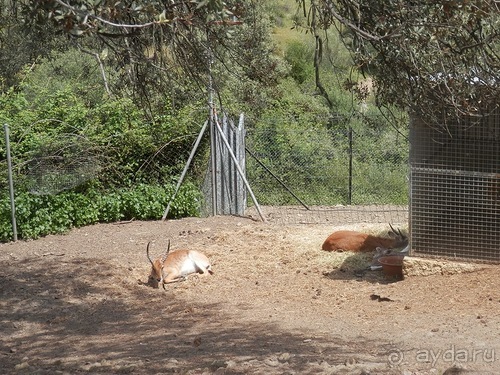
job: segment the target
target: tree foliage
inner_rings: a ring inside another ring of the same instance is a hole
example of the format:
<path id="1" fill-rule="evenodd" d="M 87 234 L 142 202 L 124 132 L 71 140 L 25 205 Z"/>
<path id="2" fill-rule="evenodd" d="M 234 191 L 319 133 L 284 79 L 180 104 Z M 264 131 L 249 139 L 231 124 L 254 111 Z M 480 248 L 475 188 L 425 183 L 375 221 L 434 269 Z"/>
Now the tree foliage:
<path id="1" fill-rule="evenodd" d="M 417 112 L 423 118 L 433 122 L 434 108 L 440 108 L 449 115 L 458 116 L 480 113 L 498 105 L 500 94 L 500 37 L 500 10 L 498 1 L 461 1 L 455 0 L 433 1 L 375 0 L 354 1 L 350 0 L 317 0 L 307 5 L 305 0 L 298 0 L 308 20 L 308 25 L 317 33 L 319 29 L 326 30 L 337 29 L 352 52 L 353 58 L 360 71 L 373 77 L 375 81 L 378 105 L 396 105 L 403 109 Z"/>
<path id="2" fill-rule="evenodd" d="M 0 30 L 0 50 L 7 56 L 16 57 L 14 52 L 4 50 L 18 43 L 21 52 L 12 70 L 0 71 L 5 83 L 0 98 L 0 119 L 11 126 L 11 149 L 15 163 L 15 182 L 20 210 L 21 234 L 25 239 L 95 222 L 135 218 L 158 218 L 169 197 L 201 126 L 207 118 L 207 90 L 209 83 L 224 111 L 234 118 L 244 111 L 247 129 L 261 130 L 268 136 L 255 146 L 255 150 L 276 150 L 277 159 L 268 163 L 295 183 L 293 187 L 312 196 L 330 195 L 334 203 L 346 198 L 341 191 L 331 194 L 325 184 L 315 182 L 301 171 L 295 174 L 290 171 L 301 163 L 308 165 L 313 173 L 321 170 L 338 183 L 341 158 L 332 163 L 332 149 L 326 142 L 319 150 L 316 145 L 355 124 L 341 119 L 354 119 L 352 112 L 365 113 L 373 106 L 361 95 L 361 107 L 353 95 L 346 95 L 342 88 L 344 81 L 358 78 L 348 66 L 351 61 L 344 51 L 338 51 L 338 39 L 324 45 L 317 32 L 308 40 L 283 46 L 281 55 L 273 42 L 271 5 L 262 0 L 149 2 L 93 0 L 0 0 L 9 7 L 0 9 L 0 19 L 10 28 Z M 58 169 L 53 173 L 44 173 L 44 181 L 31 177 L 31 161 L 46 153 L 56 163 L 60 163 L 60 149 L 67 153 L 88 148 L 92 153 L 92 161 L 82 165 L 95 164 L 97 172 L 82 183 L 55 193 L 32 189 L 31 185 L 45 185 L 46 178 L 70 179 Z M 208 143 L 202 142 L 197 161 L 192 164 L 187 193 L 179 195 L 174 203 L 173 216 L 195 215 L 199 199 L 191 182 L 204 175 Z M 9 237 L 7 198 L 3 197 L 0 203 L 4 210 L 0 222 L 0 239 Z M 86 141 L 64 147 L 68 134 Z M 30 37 L 42 46 L 44 38 L 51 43 L 44 48 L 31 48 Z M 376 121 L 372 126 L 387 132 L 387 121 Z M 280 187 L 272 193 L 268 187 L 265 196 L 284 196 Z M 312 144 L 305 142 L 302 136 L 310 136 L 315 140 Z M 370 138 L 369 144 L 381 137 L 377 135 Z"/>
<path id="3" fill-rule="evenodd" d="M 265 28 L 266 17 L 262 17 L 263 2 L 236 0 L 231 1 L 209 0 L 168 2 L 157 0 L 145 3 L 128 1 L 102 1 L 47 0 L 38 2 L 25 1 L 26 25 L 50 25 L 66 33 L 80 49 L 92 54 L 100 63 L 115 66 L 118 72 L 115 89 L 135 98 L 151 115 L 164 105 L 166 96 L 174 109 L 179 109 L 189 101 L 206 99 L 206 90 L 209 82 L 219 93 L 223 92 L 227 74 L 240 75 L 240 80 L 251 80 L 263 85 L 272 83 L 276 63 L 270 58 L 272 49 L 268 43 L 269 33 Z M 224 69 L 215 69 L 217 64 Z"/>
<path id="4" fill-rule="evenodd" d="M 0 92 L 7 90 L 10 87 L 19 83 L 20 78 L 18 74 L 26 65 L 31 66 L 41 57 L 47 57 L 54 51 L 61 50 L 66 43 L 65 39 L 60 37 L 53 25 L 47 23 L 43 24 L 31 25 L 33 27 L 23 27 L 26 20 L 26 15 L 23 11 L 23 6 L 20 1 L 12 0 L 0 0 Z"/>

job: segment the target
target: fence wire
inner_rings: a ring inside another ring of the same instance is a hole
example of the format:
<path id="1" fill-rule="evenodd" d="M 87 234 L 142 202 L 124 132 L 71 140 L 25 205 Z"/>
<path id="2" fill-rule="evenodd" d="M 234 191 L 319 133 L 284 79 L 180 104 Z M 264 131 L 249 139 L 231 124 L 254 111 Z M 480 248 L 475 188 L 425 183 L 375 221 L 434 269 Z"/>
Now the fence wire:
<path id="1" fill-rule="evenodd" d="M 325 120 L 314 126 L 305 126 L 299 120 L 289 123 L 279 121 L 246 125 L 246 178 L 267 220 L 279 223 L 356 223 L 361 222 L 406 224 L 408 219 L 408 140 L 405 134 L 388 126 L 373 126 L 370 121 L 353 126 L 350 122 L 338 122 L 325 126 Z M 152 149 L 150 157 L 146 156 L 134 173 L 138 180 L 177 182 L 192 150 L 185 145 L 193 144 L 198 134 L 192 134 L 164 140 L 157 139 L 158 146 Z M 98 174 L 99 178 L 113 171 L 109 165 L 95 162 L 94 155 L 101 160 L 107 152 L 89 152 L 97 149 L 78 141 L 79 148 L 62 148 L 66 150 L 73 150 L 78 157 L 68 158 L 77 161 L 78 168 L 70 169 L 75 174 L 61 173 L 59 164 L 50 164 L 57 180 L 65 182 L 47 190 L 47 164 L 37 163 L 45 168 L 42 174 L 32 173 L 33 186 L 44 193 L 53 193 L 79 185 L 82 176 L 87 179 Z M 206 170 L 209 166 L 208 135 L 203 141 L 188 172 L 186 181 L 198 183 L 201 191 L 206 191 Z M 259 218 L 252 200 L 247 197 L 245 214 Z M 200 209 L 203 215 L 210 215 L 206 202 L 200 202 Z M 24 175 L 18 167 L 17 186 L 30 174 Z M 53 152 L 39 154 L 34 160 L 39 161 L 51 156 Z M 86 173 L 89 166 L 93 168 L 91 173 Z M 32 168 L 35 172 L 41 169 Z M 2 162 L 1 169 L 5 169 Z"/>
<path id="2" fill-rule="evenodd" d="M 410 136 L 412 144 L 411 167 L 412 184 L 411 221 L 412 247 L 416 255 L 443 257 L 454 259 L 470 259 L 500 263 L 500 118 L 500 108 L 493 111 L 437 124 L 431 127 L 416 117 L 411 121 Z"/>
<path id="3" fill-rule="evenodd" d="M 266 127 L 261 129 L 255 128 L 247 131 L 247 177 L 268 220 L 286 223 L 356 223 L 361 222 L 406 224 L 408 220 L 408 162 L 409 142 L 405 134 L 388 127 L 383 128 L 359 127 L 355 129 L 349 126 L 332 129 L 322 128 L 304 129 L 289 127 Z M 253 216 L 252 206 L 247 211 Z"/>

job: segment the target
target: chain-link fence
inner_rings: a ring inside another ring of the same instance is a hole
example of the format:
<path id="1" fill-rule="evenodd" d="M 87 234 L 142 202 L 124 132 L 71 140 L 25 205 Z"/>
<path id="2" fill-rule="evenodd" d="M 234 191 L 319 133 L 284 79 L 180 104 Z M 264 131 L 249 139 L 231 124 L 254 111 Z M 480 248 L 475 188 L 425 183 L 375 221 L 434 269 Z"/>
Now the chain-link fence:
<path id="1" fill-rule="evenodd" d="M 361 222 L 406 224 L 408 219 L 408 138 L 404 132 L 376 119 L 365 118 L 359 121 L 317 121 L 317 125 L 305 124 L 298 120 L 288 123 L 280 120 L 246 124 L 245 149 L 246 158 L 245 165 L 246 177 L 260 208 L 269 221 L 288 223 L 354 223 Z M 163 176 L 170 176 L 172 181 L 177 182 L 192 151 L 189 146 L 195 142 L 198 133 L 163 140 L 160 136 L 156 138 L 159 146 L 151 148 L 149 156 L 140 155 L 144 161 L 135 168 L 134 176 L 140 181 L 161 180 Z M 210 141 L 205 135 L 189 169 L 185 180 L 201 185 L 210 167 L 208 152 Z M 43 176 L 76 180 L 82 176 L 79 169 L 73 169 L 80 174 L 75 177 L 59 173 L 61 162 L 77 160 L 73 154 L 56 155 L 58 164 L 44 165 Z M 112 165 L 92 162 L 100 174 L 120 176 L 122 166 L 116 163 Z M 247 196 L 245 215 L 259 216 L 255 209 L 255 202 Z M 18 188 L 25 175 L 17 166 L 18 173 L 15 182 Z M 34 173 L 38 191 L 48 184 L 40 185 L 41 177 Z M 43 157 L 53 159 L 53 152 L 48 152 Z M 127 144 L 129 152 L 140 149 Z M 57 147 L 68 152 L 75 148 Z M 105 155 L 114 152 L 108 148 Z M 210 210 L 201 210 L 205 214 L 209 214 Z M 134 139 L 126 139 L 132 144 Z M 93 150 L 92 146 L 84 150 Z"/>
<path id="2" fill-rule="evenodd" d="M 270 220 L 292 223 L 307 223 L 330 222 L 346 223 L 355 222 L 376 222 L 408 223 L 408 157 L 409 143 L 406 134 L 391 127 L 372 127 L 366 123 L 355 128 L 349 125 L 335 127 L 330 129 L 323 127 L 305 129 L 291 126 L 268 126 L 247 130 L 247 176 L 259 203 Z M 251 206 L 247 212 L 252 212 Z"/>

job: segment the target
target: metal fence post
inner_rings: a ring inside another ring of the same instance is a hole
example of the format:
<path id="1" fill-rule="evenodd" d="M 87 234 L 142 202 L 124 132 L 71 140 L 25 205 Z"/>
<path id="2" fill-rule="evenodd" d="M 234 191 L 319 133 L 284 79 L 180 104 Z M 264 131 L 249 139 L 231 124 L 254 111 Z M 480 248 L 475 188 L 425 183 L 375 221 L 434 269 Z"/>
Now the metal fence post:
<path id="1" fill-rule="evenodd" d="M 8 171 L 8 176 L 9 188 L 11 208 L 11 216 L 13 231 L 13 241 L 17 241 L 17 235 L 16 212 L 15 207 L 14 190 L 12 172 L 11 158 L 10 151 L 10 145 L 9 128 L 7 124 L 4 124 L 5 137 L 6 143 L 6 152 Z"/>
<path id="2" fill-rule="evenodd" d="M 349 169 L 348 174 L 349 172 L 348 183 L 348 204 L 351 205 L 352 203 L 352 191 L 353 169 L 353 131 L 351 126 L 350 125 L 348 130 L 349 148 L 348 154 L 349 160 Z"/>

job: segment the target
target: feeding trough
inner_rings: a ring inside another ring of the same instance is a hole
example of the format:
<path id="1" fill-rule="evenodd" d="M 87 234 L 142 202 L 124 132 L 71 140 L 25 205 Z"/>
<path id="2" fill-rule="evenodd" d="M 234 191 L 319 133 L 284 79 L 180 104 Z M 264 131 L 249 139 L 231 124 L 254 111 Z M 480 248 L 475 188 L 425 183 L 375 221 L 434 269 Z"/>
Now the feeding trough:
<path id="1" fill-rule="evenodd" d="M 384 256 L 378 259 L 378 262 L 382 265 L 382 269 L 385 277 L 389 279 L 393 279 L 402 280 L 403 278 L 402 266 L 403 264 L 404 255 L 394 255 L 390 256 Z"/>

